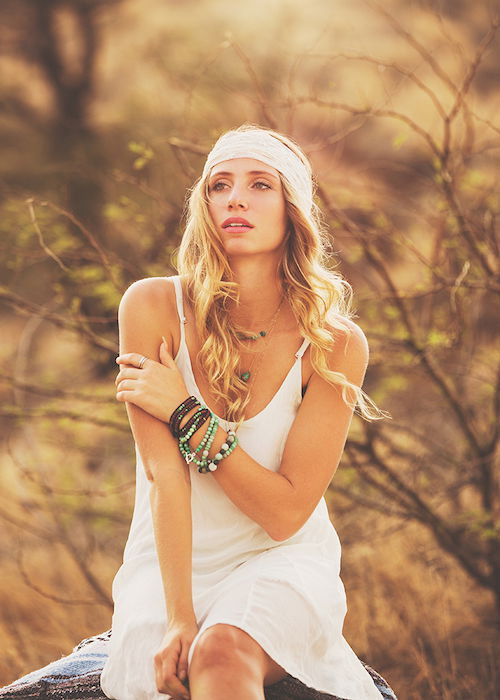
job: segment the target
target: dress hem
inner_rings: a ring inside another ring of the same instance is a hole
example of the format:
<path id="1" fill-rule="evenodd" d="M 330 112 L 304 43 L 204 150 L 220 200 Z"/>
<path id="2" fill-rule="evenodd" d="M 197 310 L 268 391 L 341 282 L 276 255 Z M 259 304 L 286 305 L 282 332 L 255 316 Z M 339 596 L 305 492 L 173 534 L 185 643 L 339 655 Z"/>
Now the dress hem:
<path id="1" fill-rule="evenodd" d="M 233 626 L 245 632 L 255 640 L 261 647 L 272 659 L 275 663 L 284 668 L 288 675 L 298 680 L 312 690 L 316 692 L 329 695 L 336 700 L 359 700 L 359 698 L 349 697 L 341 697 L 334 692 L 315 686 L 310 678 L 301 671 L 294 669 L 290 669 L 290 664 L 283 664 L 276 656 L 274 650 L 271 650 L 267 640 L 264 640 L 260 633 L 253 630 L 250 625 L 246 625 L 240 621 L 235 621 L 230 618 L 224 618 L 210 624 L 201 631 L 194 639 L 189 651 L 188 658 L 188 676 L 194 650 L 199 637 L 205 631 L 218 624 L 225 624 Z M 374 690 L 378 693 L 379 697 L 383 700 L 383 696 L 376 686 L 371 677 L 367 674 L 374 686 Z M 282 681 L 278 681 L 274 683 L 264 687 L 269 688 Z"/>

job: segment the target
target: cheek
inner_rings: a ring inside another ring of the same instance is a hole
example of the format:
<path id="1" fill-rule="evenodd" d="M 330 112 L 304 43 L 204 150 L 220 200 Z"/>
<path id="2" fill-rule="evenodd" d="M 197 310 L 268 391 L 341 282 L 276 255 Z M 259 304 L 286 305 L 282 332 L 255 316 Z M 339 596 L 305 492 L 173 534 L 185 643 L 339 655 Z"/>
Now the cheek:
<path id="1" fill-rule="evenodd" d="M 217 204 L 212 201 L 208 203 L 208 211 L 210 216 L 212 220 L 212 222 L 215 222 L 216 218 Z"/>
<path id="2" fill-rule="evenodd" d="M 283 230 L 287 228 L 288 222 L 288 218 L 284 201 L 280 201 L 276 208 L 276 218 L 280 226 Z"/>

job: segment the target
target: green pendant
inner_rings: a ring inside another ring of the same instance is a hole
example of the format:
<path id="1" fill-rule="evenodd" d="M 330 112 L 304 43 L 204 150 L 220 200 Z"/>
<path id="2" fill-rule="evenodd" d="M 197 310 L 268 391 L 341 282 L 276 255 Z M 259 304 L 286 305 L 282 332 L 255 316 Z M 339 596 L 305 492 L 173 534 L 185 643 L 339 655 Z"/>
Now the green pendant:
<path id="1" fill-rule="evenodd" d="M 259 337 L 265 337 L 267 334 L 267 332 L 263 330 L 264 331 L 260 331 L 257 335 L 248 336 L 242 333 L 238 333 L 237 335 L 239 339 L 244 340 L 249 340 L 254 341 L 259 339 Z"/>
<path id="2" fill-rule="evenodd" d="M 240 375 L 240 379 L 245 382 L 247 382 L 250 377 L 251 372 L 247 371 Z"/>

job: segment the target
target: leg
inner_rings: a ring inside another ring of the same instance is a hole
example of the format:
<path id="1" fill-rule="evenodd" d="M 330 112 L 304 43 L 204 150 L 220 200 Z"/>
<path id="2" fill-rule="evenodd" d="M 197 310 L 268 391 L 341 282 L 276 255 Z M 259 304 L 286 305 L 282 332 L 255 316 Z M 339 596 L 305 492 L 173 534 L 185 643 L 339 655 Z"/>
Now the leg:
<path id="1" fill-rule="evenodd" d="M 224 624 L 216 624 L 207 629 L 200 637 L 193 654 L 189 672 L 189 686 L 192 700 L 232 700 L 236 697 L 240 700 L 264 700 L 264 686 L 277 682 L 286 675 L 286 671 L 274 661 L 250 635 L 235 626 Z"/>

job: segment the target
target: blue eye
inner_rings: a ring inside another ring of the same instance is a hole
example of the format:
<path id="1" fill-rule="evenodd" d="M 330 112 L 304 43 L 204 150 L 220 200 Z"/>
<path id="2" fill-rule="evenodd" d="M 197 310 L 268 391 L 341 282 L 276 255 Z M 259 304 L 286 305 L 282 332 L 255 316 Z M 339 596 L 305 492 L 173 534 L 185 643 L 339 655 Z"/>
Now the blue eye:
<path id="1" fill-rule="evenodd" d="M 220 191 L 226 184 L 225 182 L 219 181 L 212 185 L 209 189 L 211 190 Z"/>

